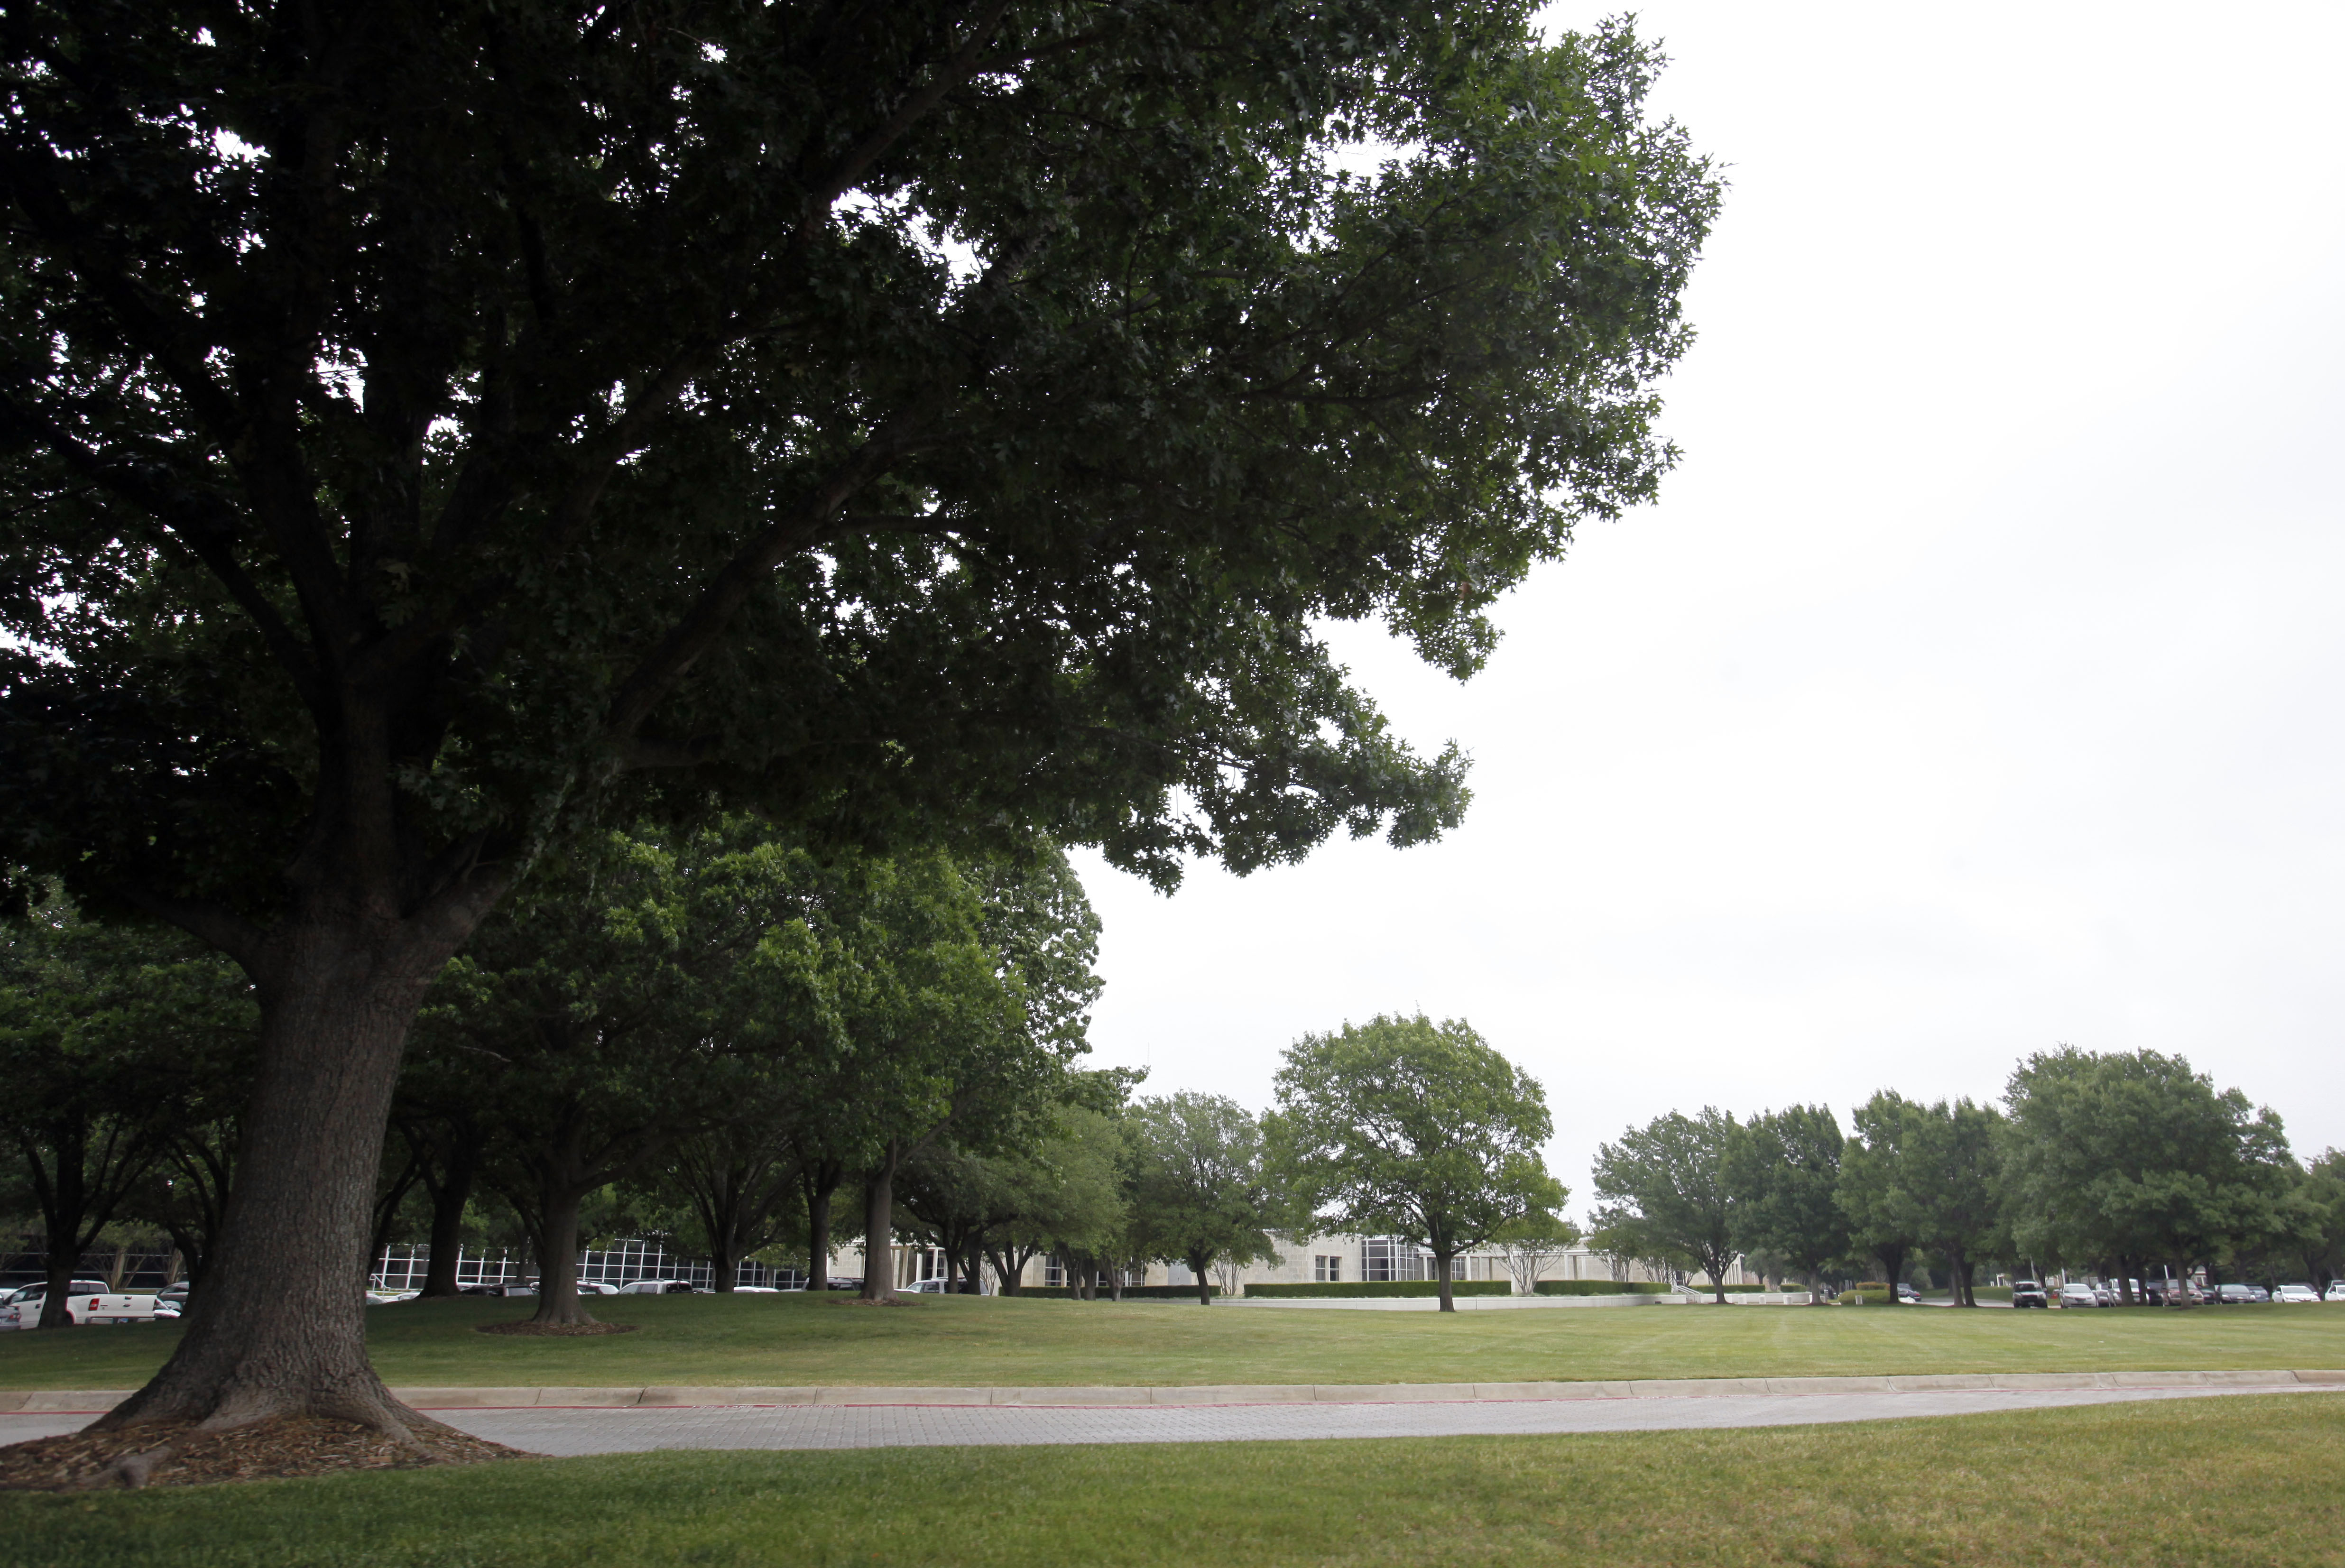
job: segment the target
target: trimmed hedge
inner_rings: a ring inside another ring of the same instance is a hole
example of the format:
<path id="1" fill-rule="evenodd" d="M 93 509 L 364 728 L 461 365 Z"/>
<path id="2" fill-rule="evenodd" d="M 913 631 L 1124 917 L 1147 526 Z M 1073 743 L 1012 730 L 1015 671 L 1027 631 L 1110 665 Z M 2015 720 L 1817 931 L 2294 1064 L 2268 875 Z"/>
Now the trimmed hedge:
<path id="1" fill-rule="evenodd" d="M 1571 1296 L 1590 1296 L 1629 1294 L 1665 1294 L 1669 1288 L 1660 1282 L 1599 1280 L 1541 1280 L 1536 1284 L 1536 1293 L 1545 1295 Z"/>
<path id="2" fill-rule="evenodd" d="M 1193 1304 L 1197 1301 L 1197 1288 L 1193 1284 L 1176 1286 L 1126 1286 L 1122 1292 L 1122 1300 L 1185 1300 Z M 1013 1299 L 1081 1300 L 1074 1289 L 1064 1287 L 1020 1286 Z M 1097 1290 L 1096 1300 L 1106 1301 L 1113 1300 L 1113 1294 L 1102 1286 Z M 1210 1293 L 1217 1299 L 1222 1295 L 1218 1286 L 1208 1286 Z"/>
<path id="3" fill-rule="evenodd" d="M 1244 1292 L 1248 1296 L 1268 1298 L 1377 1297 L 1431 1297 L 1439 1295 L 1438 1281 L 1425 1280 L 1361 1281 L 1248 1284 Z M 1452 1296 L 1508 1295 L 1513 1290 L 1510 1280 L 1457 1280 L 1451 1283 Z"/>

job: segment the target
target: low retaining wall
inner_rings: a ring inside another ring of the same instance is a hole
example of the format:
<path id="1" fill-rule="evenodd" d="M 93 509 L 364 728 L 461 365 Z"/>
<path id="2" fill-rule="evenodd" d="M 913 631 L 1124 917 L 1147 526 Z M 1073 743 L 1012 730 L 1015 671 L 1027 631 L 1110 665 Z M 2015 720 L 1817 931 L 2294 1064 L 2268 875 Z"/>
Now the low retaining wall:
<path id="1" fill-rule="evenodd" d="M 1460 1402 L 1709 1397 L 1777 1397 L 1865 1392 L 2321 1386 L 2345 1387 L 2345 1370 L 1940 1374 L 1887 1376 L 1441 1384 L 1298 1385 L 1223 1385 L 1147 1387 L 722 1387 L 718 1386 L 395 1388 L 392 1395 L 417 1409 L 608 1408 L 899 1405 L 1069 1407 L 1336 1403 Z M 127 1391 L 0 1391 L 0 1413 L 101 1413 L 130 1396 Z"/>

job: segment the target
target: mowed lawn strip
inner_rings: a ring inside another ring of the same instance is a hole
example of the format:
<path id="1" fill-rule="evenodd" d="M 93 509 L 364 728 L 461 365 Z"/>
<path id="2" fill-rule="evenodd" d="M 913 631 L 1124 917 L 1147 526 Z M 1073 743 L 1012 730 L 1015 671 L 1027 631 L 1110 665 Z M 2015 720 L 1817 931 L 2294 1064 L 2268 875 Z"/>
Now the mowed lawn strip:
<path id="1" fill-rule="evenodd" d="M 0 1562 L 93 1568 L 275 1568 L 695 1564 L 1508 1564 L 1648 1560 L 1655 1553 L 1717 1564 L 2214 1564 L 2336 1562 L 2345 1446 L 2345 1395 L 2301 1394 L 1759 1431 L 1311 1442 L 645 1454 L 87 1496 L 0 1494 Z"/>
<path id="2" fill-rule="evenodd" d="M 397 1386 L 622 1386 L 647 1384 L 926 1386 L 1030 1386 L 1524 1381 L 1947 1372 L 2345 1368 L 2345 1306 L 2018 1311 L 1988 1309 L 1645 1307 L 1431 1313 L 929 1297 L 887 1308 L 861 1307 L 834 1296 L 608 1298 L 593 1308 L 604 1320 L 641 1325 L 637 1333 L 581 1338 L 490 1337 L 473 1327 L 526 1317 L 526 1302 L 474 1298 L 370 1308 L 371 1347 L 381 1375 Z M 154 1371 L 177 1338 L 173 1327 L 131 1327 L 0 1334 L 0 1389 L 135 1388 Z"/>

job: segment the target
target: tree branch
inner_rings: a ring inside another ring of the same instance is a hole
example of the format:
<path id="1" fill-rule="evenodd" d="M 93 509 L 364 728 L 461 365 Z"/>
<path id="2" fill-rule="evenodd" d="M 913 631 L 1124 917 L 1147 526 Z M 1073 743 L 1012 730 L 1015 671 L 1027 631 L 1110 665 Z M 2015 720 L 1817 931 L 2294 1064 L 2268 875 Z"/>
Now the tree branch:
<path id="1" fill-rule="evenodd" d="M 694 607 L 617 687 L 604 723 L 604 735 L 616 744 L 631 741 L 661 699 L 716 641 L 756 589 L 785 557 L 814 542 L 850 497 L 881 474 L 909 441 L 900 436 L 891 439 L 883 431 L 845 461 L 795 515 L 776 521 L 733 555 L 706 585 Z"/>
<path id="2" fill-rule="evenodd" d="M 318 666 L 308 648 L 236 559 L 231 545 L 236 530 L 219 520 L 226 504 L 179 486 L 163 465 L 93 450 L 67 430 L 5 392 L 0 392 L 0 426 L 12 425 L 44 444 L 76 473 L 155 518 L 170 538 L 203 563 L 251 620 L 306 706 L 322 724 L 330 716 L 326 690 Z"/>

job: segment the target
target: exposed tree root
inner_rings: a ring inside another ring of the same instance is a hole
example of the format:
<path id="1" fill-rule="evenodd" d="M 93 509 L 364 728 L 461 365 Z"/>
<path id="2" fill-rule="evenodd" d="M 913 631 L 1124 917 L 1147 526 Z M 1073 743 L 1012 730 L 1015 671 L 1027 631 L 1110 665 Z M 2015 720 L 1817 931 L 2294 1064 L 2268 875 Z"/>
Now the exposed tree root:
<path id="1" fill-rule="evenodd" d="M 641 1325 L 595 1321 L 582 1323 L 553 1323 L 531 1320 L 505 1323 L 477 1325 L 473 1331 L 496 1335 L 573 1337 L 635 1332 Z"/>
<path id="2" fill-rule="evenodd" d="M 416 1418 L 413 1430 L 389 1431 L 379 1425 L 311 1414 L 244 1421 L 224 1430 L 189 1421 L 143 1421 L 126 1429 L 86 1428 L 79 1432 L 0 1447 L 0 1490 L 88 1490 L 287 1478 L 354 1470 L 402 1469 L 527 1456 L 521 1452 L 470 1436 L 428 1418 Z"/>

